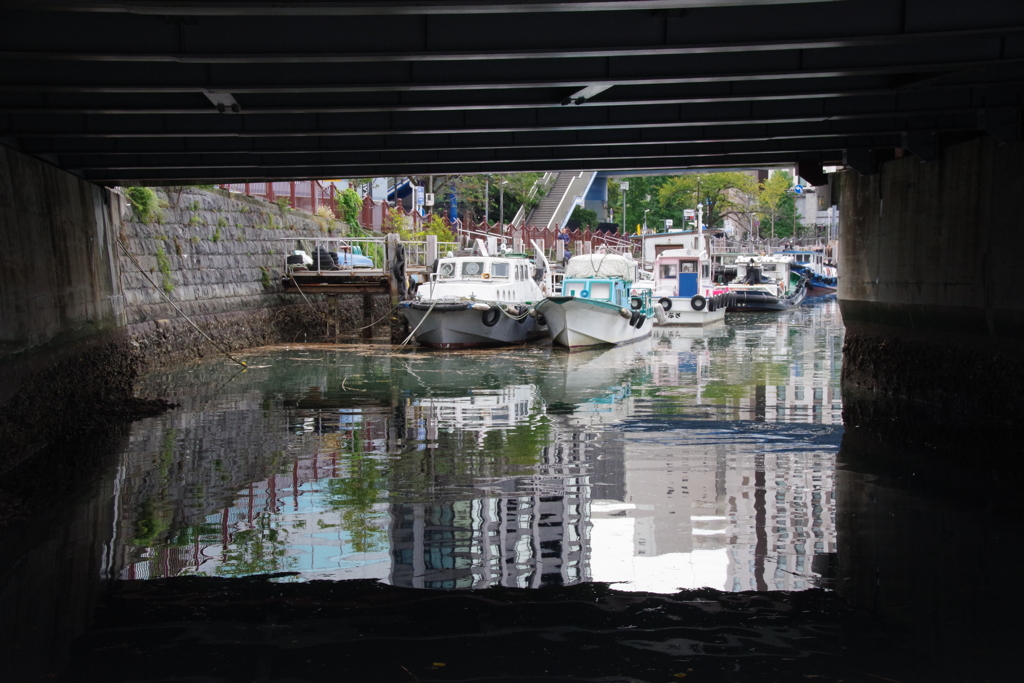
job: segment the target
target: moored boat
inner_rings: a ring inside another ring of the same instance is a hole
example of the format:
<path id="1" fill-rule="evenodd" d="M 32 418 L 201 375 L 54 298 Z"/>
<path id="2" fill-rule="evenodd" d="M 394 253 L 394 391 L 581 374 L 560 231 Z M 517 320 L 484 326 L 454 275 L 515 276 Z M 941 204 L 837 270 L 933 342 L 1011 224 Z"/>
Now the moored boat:
<path id="1" fill-rule="evenodd" d="M 653 324 L 654 312 L 650 290 L 645 288 L 633 289 L 633 283 L 640 279 L 638 263 L 630 257 L 611 253 L 595 253 L 573 257 L 566 266 L 560 295 L 550 296 L 537 306 L 537 311 L 545 316 L 553 343 L 572 348 L 626 343 L 649 335 Z"/>
<path id="2" fill-rule="evenodd" d="M 792 272 L 805 275 L 807 279 L 808 296 L 815 296 L 836 291 L 838 287 L 838 269 L 832 262 L 832 260 L 820 252 L 808 251 L 786 250 L 777 255 L 792 258 L 790 266 Z"/>
<path id="3" fill-rule="evenodd" d="M 735 262 L 736 278 L 728 283 L 726 297 L 727 312 L 774 311 L 788 310 L 800 305 L 807 295 L 807 278 L 803 275 L 790 271 L 790 258 L 775 256 L 751 256 L 745 263 L 739 260 Z"/>
<path id="4" fill-rule="evenodd" d="M 723 321 L 726 310 L 724 296 L 725 288 L 716 285 L 710 280 L 711 268 L 706 252 L 693 249 L 671 249 L 660 252 L 655 261 L 655 282 L 653 296 L 664 315 L 657 315 L 656 325 L 676 325 L 701 326 Z"/>
<path id="5" fill-rule="evenodd" d="M 551 291 L 551 273 L 544 255 L 540 252 L 535 263 L 526 254 L 508 253 L 491 256 L 479 241 L 474 254 L 441 258 L 429 282 L 419 286 L 414 300 L 399 303 L 399 309 L 412 328 L 412 335 L 419 344 L 439 348 L 460 348 L 520 344 L 541 333 L 543 319 L 539 319 L 533 307 Z"/>

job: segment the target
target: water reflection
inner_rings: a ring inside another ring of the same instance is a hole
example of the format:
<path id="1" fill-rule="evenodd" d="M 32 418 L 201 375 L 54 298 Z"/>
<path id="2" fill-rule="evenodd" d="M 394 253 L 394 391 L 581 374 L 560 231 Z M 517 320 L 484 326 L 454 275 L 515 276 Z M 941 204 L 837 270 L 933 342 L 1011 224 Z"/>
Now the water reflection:
<path id="1" fill-rule="evenodd" d="M 725 590 L 800 590 L 818 585 L 835 549 L 834 462 L 841 408 L 838 397 L 842 328 L 834 300 L 784 314 L 751 315 L 708 330 L 667 330 L 629 346 L 571 354 L 541 346 L 494 352 L 402 352 L 386 347 L 312 347 L 269 349 L 251 354 L 245 374 L 216 360 L 147 377 L 139 393 L 167 396 L 183 405 L 171 414 L 135 424 L 117 475 L 114 531 L 106 574 L 118 578 L 150 578 L 185 575 L 235 576 L 290 572 L 276 581 L 368 578 L 416 588 L 540 587 L 601 580 L 623 590 L 666 592 L 703 585 Z"/>

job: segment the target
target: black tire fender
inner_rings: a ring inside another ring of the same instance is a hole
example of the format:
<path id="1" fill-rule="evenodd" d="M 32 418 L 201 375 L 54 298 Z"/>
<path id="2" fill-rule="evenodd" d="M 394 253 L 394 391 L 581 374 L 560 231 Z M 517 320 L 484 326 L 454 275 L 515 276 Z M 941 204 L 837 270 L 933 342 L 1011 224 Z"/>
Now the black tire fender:
<path id="1" fill-rule="evenodd" d="M 666 297 L 662 297 L 658 302 L 666 312 L 671 310 L 672 304 L 671 300 Z"/>
<path id="2" fill-rule="evenodd" d="M 690 302 L 693 310 L 698 311 L 703 311 L 707 304 L 707 300 L 702 296 L 698 294 L 692 297 Z"/>
<path id="3" fill-rule="evenodd" d="M 497 324 L 501 316 L 501 310 L 496 306 L 492 306 L 486 311 L 482 313 L 482 320 L 483 324 L 488 327 L 492 327 Z"/>
<path id="4" fill-rule="evenodd" d="M 644 314 L 640 314 L 636 324 L 635 327 L 639 329 L 643 326 L 647 318 L 648 317 Z"/>
<path id="5" fill-rule="evenodd" d="M 631 310 L 640 310 L 643 306 L 643 300 L 640 296 L 635 296 L 630 299 Z"/>
<path id="6" fill-rule="evenodd" d="M 630 318 L 629 322 L 629 326 L 636 327 L 637 320 L 638 320 L 641 314 L 637 311 L 633 311 Z"/>

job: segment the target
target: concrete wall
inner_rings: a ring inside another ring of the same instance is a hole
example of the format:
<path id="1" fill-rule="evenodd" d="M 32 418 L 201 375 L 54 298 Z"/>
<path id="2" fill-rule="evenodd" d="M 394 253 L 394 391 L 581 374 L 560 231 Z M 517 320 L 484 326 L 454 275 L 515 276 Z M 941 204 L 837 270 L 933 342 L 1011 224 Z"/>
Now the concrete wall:
<path id="1" fill-rule="evenodd" d="M 834 182 L 833 197 L 838 197 L 842 224 L 839 297 L 847 333 L 844 355 L 844 399 L 857 421 L 873 419 L 872 406 L 877 397 L 887 399 L 882 421 L 892 422 L 891 410 L 901 411 L 900 400 L 915 416 L 948 426 L 970 429 L 1019 425 L 1016 407 L 1024 396 L 1024 369 L 1019 352 L 1024 323 L 1024 304 L 1015 281 L 1020 253 L 1024 253 L 1024 223 L 1018 201 L 1024 194 L 1024 144 L 1006 144 L 984 137 L 946 147 L 939 162 L 922 163 L 912 156 L 884 163 L 878 175 L 861 177 L 854 171 L 843 172 Z"/>
<path id="2" fill-rule="evenodd" d="M 225 192 L 191 189 L 161 193 L 162 206 L 144 223 L 133 217 L 121 196 L 0 145 L 0 375 L 0 473 L 65 434 L 130 417 L 134 380 L 144 368 L 219 353 L 222 348 L 238 349 L 280 342 L 328 341 L 363 324 L 363 296 L 310 296 L 308 301 L 281 293 L 280 279 L 285 251 L 295 248 L 295 237 L 324 236 L 325 221 Z M 166 289 L 177 306 L 217 343 L 211 343 L 168 304 L 157 287 Z M 386 295 L 371 301 L 373 319 L 384 318 L 390 307 Z M 138 259 L 143 273 L 118 245 L 119 241 Z"/>
<path id="3" fill-rule="evenodd" d="M 26 351 L 87 337 L 124 325 L 123 304 L 118 291 L 118 269 L 111 238 L 118 211 L 107 191 L 0 145 L 0 269 L 4 274 L 0 294 L 0 359 Z"/>

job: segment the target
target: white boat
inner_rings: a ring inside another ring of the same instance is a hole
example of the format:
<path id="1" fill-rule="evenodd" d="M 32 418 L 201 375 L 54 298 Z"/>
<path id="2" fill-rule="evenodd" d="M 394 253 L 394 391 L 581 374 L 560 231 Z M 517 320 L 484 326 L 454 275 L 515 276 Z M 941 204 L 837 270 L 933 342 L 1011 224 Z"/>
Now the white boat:
<path id="1" fill-rule="evenodd" d="M 530 260 L 526 254 L 506 253 L 492 257 L 479 239 L 474 255 L 441 257 L 429 282 L 418 287 L 414 300 L 399 303 L 399 309 L 411 326 L 413 336 L 418 343 L 436 348 L 460 348 L 519 344 L 540 333 L 541 321 L 533 307 L 552 291 L 551 272 L 543 253 L 539 251 L 536 262 Z"/>
<path id="2" fill-rule="evenodd" d="M 626 343 L 649 335 L 653 325 L 654 311 L 649 289 L 634 289 L 633 284 L 640 279 L 638 263 L 630 257 L 612 253 L 595 253 L 573 257 L 566 266 L 560 295 L 547 297 L 536 309 L 545 316 L 551 337 L 556 344 L 573 348 Z"/>
<path id="3" fill-rule="evenodd" d="M 722 322 L 726 310 L 724 293 L 725 287 L 713 283 L 713 264 L 707 252 L 703 235 L 695 231 L 690 233 L 677 231 L 644 236 L 642 246 L 645 262 L 653 262 L 652 285 L 657 325 L 677 325 L 700 326 Z"/>
<path id="4" fill-rule="evenodd" d="M 654 271 L 655 280 L 653 297 L 664 312 L 663 316 L 658 314 L 656 325 L 676 325 L 701 326 L 722 322 L 726 311 L 724 295 L 725 288 L 715 285 L 711 280 L 711 264 L 704 250 L 680 248 L 661 251 L 655 260 Z"/>

